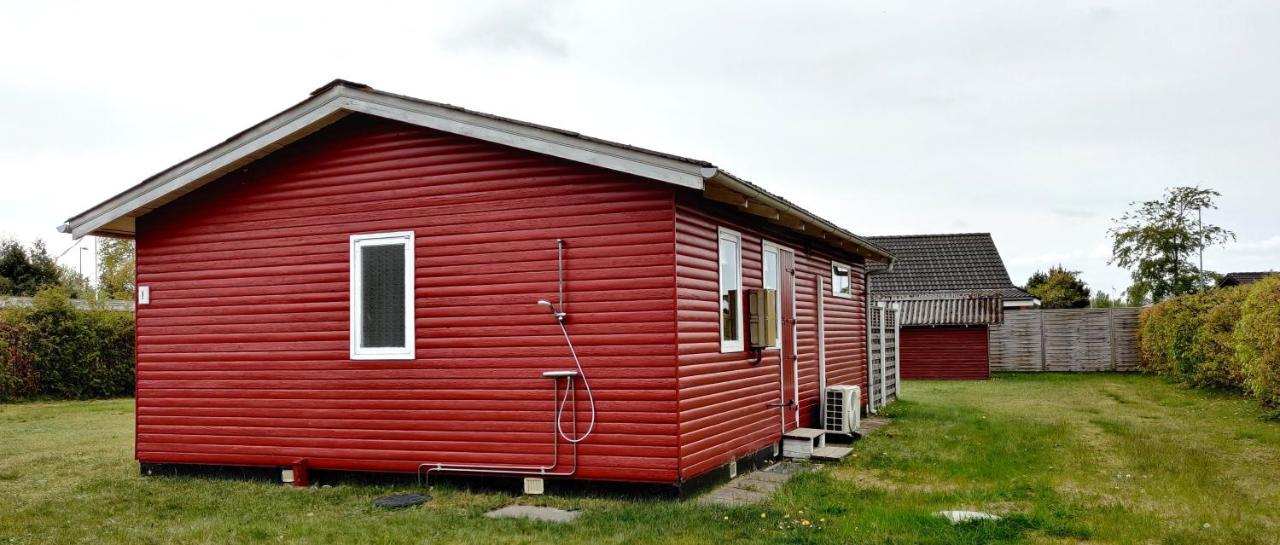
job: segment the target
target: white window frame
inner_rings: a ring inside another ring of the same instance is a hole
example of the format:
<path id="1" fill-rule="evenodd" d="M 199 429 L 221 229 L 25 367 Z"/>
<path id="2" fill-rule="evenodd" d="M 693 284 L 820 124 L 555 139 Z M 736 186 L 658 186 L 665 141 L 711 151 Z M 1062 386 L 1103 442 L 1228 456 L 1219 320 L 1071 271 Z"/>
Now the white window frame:
<path id="1" fill-rule="evenodd" d="M 846 264 L 832 260 L 831 265 L 831 275 L 832 295 L 836 297 L 851 299 L 853 298 L 852 267 Z M 842 268 L 848 273 L 849 281 L 849 293 L 843 294 L 836 291 L 837 282 L 836 284 L 837 268 Z"/>
<path id="2" fill-rule="evenodd" d="M 355 360 L 403 360 L 414 359 L 416 355 L 414 313 L 415 276 L 414 272 L 415 236 L 413 231 L 360 234 L 350 236 L 350 256 L 349 260 L 350 282 L 350 359 Z M 405 249 L 405 304 L 404 331 L 405 347 L 360 347 L 362 309 L 362 269 L 360 261 L 360 249 L 367 246 L 403 244 Z"/>
<path id="3" fill-rule="evenodd" d="M 743 251 L 741 234 L 736 231 L 722 227 L 718 227 L 716 244 L 717 252 L 717 267 L 718 289 L 716 296 L 717 311 L 716 311 L 721 353 L 739 352 L 745 350 L 744 336 L 745 332 L 742 307 L 744 302 L 742 287 L 742 259 Z M 720 306 L 723 294 L 727 288 L 736 289 L 739 299 L 734 306 L 735 310 L 735 322 L 737 330 L 737 340 L 725 340 L 724 323 L 722 319 Z M 720 270 L 720 260 L 721 242 L 727 240 L 736 242 L 737 252 L 737 278 L 731 279 L 731 283 L 727 283 Z"/>
<path id="4" fill-rule="evenodd" d="M 761 284 L 765 289 L 765 269 L 764 264 L 767 259 L 767 254 L 773 252 L 777 259 L 777 265 L 776 270 L 778 283 L 774 288 L 776 292 L 775 301 L 775 313 L 776 333 L 775 344 L 765 349 L 782 349 L 783 334 L 782 297 L 782 286 L 784 281 L 784 273 L 781 268 L 782 264 L 781 256 L 784 251 L 790 251 L 789 249 L 765 239 L 762 243 L 761 256 Z"/>

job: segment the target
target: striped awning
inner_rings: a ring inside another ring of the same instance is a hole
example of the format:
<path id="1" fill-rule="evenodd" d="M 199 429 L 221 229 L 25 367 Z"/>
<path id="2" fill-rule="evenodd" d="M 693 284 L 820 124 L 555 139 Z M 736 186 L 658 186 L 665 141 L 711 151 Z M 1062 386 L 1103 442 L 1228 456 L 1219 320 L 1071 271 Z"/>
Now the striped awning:
<path id="1" fill-rule="evenodd" d="M 880 296 L 872 295 L 875 301 L 898 305 L 901 310 L 899 316 L 901 326 L 942 325 L 984 325 L 1001 323 L 1003 319 L 1003 298 L 998 294 L 929 293 L 909 296 Z"/>

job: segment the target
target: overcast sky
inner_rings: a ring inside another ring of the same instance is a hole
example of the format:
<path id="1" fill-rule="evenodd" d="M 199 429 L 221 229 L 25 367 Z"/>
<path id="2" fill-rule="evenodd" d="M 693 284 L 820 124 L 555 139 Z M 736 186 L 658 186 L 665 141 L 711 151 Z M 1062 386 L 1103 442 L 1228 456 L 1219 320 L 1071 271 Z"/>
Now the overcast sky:
<path id="1" fill-rule="evenodd" d="M 377 88 L 458 105 L 714 162 L 862 235 L 991 231 L 1017 284 L 1035 270 L 1060 263 L 1080 271 L 1093 287 L 1115 292 L 1129 285 L 1127 272 L 1108 266 L 1107 227 L 1134 200 L 1154 198 L 1167 186 L 1202 184 L 1222 191 L 1221 208 L 1206 217 L 1238 233 L 1239 242 L 1207 254 L 1207 268 L 1219 271 L 1280 269 L 1280 2 L 836 2 L 831 4 L 650 2 L 608 6 L 603 2 L 407 2 L 400 7 L 367 0 L 329 5 L 218 1 L 197 6 L 179 2 L 6 2 L 0 35 L 0 236 L 45 240 L 56 254 L 73 244 L 54 227 L 70 216 L 306 97 L 309 91 L 338 76 Z M 76 267 L 74 249 L 62 261 Z"/>

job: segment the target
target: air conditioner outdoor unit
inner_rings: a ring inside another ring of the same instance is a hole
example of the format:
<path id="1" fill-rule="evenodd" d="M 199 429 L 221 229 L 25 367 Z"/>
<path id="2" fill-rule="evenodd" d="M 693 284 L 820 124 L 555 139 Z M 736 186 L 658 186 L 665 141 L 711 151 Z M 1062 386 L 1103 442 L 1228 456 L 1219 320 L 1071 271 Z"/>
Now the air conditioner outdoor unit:
<path id="1" fill-rule="evenodd" d="M 825 395 L 825 414 L 824 431 L 834 433 L 852 435 L 860 425 L 860 409 L 861 402 L 860 387 L 855 385 L 834 385 L 826 388 Z"/>

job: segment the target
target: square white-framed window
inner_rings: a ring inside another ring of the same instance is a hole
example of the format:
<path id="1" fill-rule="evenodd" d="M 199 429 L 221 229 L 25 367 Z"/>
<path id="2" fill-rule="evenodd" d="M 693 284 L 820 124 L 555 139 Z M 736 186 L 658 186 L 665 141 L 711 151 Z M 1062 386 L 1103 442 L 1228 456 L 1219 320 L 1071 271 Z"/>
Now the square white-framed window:
<path id="1" fill-rule="evenodd" d="M 852 298 L 853 295 L 851 267 L 845 264 L 833 261 L 831 265 L 832 287 L 832 294 L 837 297 L 848 298 Z"/>
<path id="2" fill-rule="evenodd" d="M 782 262 L 781 255 L 784 250 L 781 246 L 765 240 L 762 244 L 762 280 L 763 288 L 774 290 L 777 295 L 774 299 L 774 305 L 773 314 L 776 318 L 776 328 L 775 343 L 768 349 L 781 349 L 781 345 L 783 336 L 781 307 L 782 303 L 782 293 L 781 289 L 783 280 Z"/>
<path id="3" fill-rule="evenodd" d="M 720 227 L 718 231 L 718 262 L 720 345 L 722 353 L 740 351 L 744 350 L 744 332 L 742 316 L 742 268 L 741 235 L 735 231 Z"/>
<path id="4" fill-rule="evenodd" d="M 414 300 L 414 232 L 400 232 L 350 235 L 350 358 L 354 360 L 386 360 L 413 359 L 415 355 Z"/>

